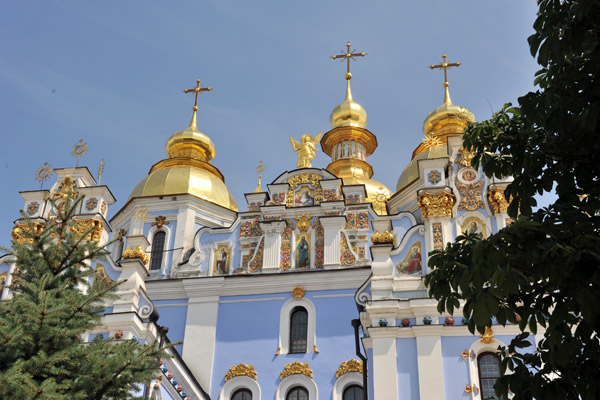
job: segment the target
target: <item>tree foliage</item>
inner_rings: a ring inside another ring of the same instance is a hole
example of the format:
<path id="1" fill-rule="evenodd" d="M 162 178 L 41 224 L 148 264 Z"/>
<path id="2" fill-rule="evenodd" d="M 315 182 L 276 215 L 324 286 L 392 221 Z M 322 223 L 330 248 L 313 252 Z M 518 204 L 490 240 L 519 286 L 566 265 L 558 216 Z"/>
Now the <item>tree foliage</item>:
<path id="1" fill-rule="evenodd" d="M 506 396 L 510 387 L 515 399 L 600 399 L 600 383 L 597 378 L 600 367 L 600 342 L 598 336 L 600 325 L 600 176 L 600 2 L 591 0 L 540 0 L 538 16 L 534 24 L 535 33 L 528 39 L 532 54 L 541 66 L 534 80 L 539 89 L 518 98 L 518 106 L 506 105 L 490 119 L 469 127 L 464 136 L 464 146 L 473 148 L 477 153 L 472 162 L 475 168 L 481 167 L 487 176 L 511 176 L 515 178 L 504 193 L 510 200 L 509 215 L 518 220 L 483 241 L 474 236 L 460 236 L 443 251 L 433 253 L 429 262 L 432 272 L 425 278 L 431 295 L 439 301 L 438 310 L 453 312 L 464 299 L 463 315 L 469 321 L 469 330 L 482 332 L 495 318 L 499 324 L 518 323 L 522 333 L 513 340 L 502 356 L 503 366 L 514 373 L 502 376 L 495 387 L 498 394 Z M 547 208 L 532 211 L 536 204 L 535 196 L 553 191 L 556 195 L 554 203 Z M 543 339 L 531 351 L 529 332 L 543 334 Z"/>
<path id="2" fill-rule="evenodd" d="M 106 299 L 112 297 L 116 283 L 107 286 L 94 278 L 95 273 L 89 266 L 92 261 L 104 259 L 106 251 L 96 243 L 88 240 L 90 232 L 81 232 L 72 218 L 83 198 L 73 201 L 68 195 L 65 200 L 51 201 L 58 214 L 42 227 L 27 219 L 28 229 L 23 232 L 26 242 L 13 241 L 12 255 L 16 258 L 16 267 L 12 280 L 13 298 L 0 304 L 0 399 L 124 399 L 140 388 L 140 384 L 149 382 L 158 367 L 157 359 L 163 352 L 154 344 L 143 344 L 130 340 L 117 340 L 99 335 L 89 342 L 83 342 L 84 333 L 100 325 Z"/>

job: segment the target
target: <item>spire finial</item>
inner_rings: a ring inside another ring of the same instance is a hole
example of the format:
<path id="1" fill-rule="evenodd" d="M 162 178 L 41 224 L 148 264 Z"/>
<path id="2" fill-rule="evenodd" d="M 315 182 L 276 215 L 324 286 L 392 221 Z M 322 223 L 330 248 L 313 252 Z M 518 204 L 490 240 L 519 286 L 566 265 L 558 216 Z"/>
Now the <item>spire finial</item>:
<path id="1" fill-rule="evenodd" d="M 262 176 L 260 173 L 262 173 L 265 169 L 265 165 L 264 165 L 262 160 L 261 160 L 256 168 L 256 170 L 259 174 L 258 177 L 258 184 L 255 190 L 254 191 L 255 193 L 259 193 L 263 192 L 261 185 L 261 180 Z"/>
<path id="2" fill-rule="evenodd" d="M 444 104 L 451 105 L 451 101 L 449 93 L 449 88 L 448 90 L 449 84 L 447 78 L 447 69 L 453 67 L 457 67 L 461 65 L 461 62 L 452 63 L 448 63 L 446 59 L 447 55 L 444 53 L 442 56 L 443 61 L 439 64 L 435 65 L 431 65 L 429 66 L 432 70 L 437 68 L 439 69 L 443 69 L 444 73 L 444 82 L 443 87 L 444 85 L 445 91 Z"/>
<path id="3" fill-rule="evenodd" d="M 211 89 L 213 88 L 209 87 L 204 88 L 200 86 L 201 80 L 197 78 L 197 85 L 195 88 L 187 89 L 186 89 L 182 92 L 186 93 L 190 93 L 191 92 L 195 93 L 195 101 L 193 109 L 193 114 L 189 127 L 193 129 L 193 130 L 197 130 L 196 116 L 197 114 L 198 108 L 197 103 L 198 105 L 198 96 L 200 92 L 209 91 L 213 90 Z"/>
<path id="4" fill-rule="evenodd" d="M 98 185 L 100 185 L 101 180 L 104 169 L 104 161 L 102 158 L 101 161 L 98 172 Z"/>
<path id="5" fill-rule="evenodd" d="M 80 157 L 87 153 L 88 149 L 88 144 L 81 139 L 80 140 L 80 141 L 73 146 L 73 149 L 71 153 L 77 159 L 76 166 L 77 168 Z"/>
<path id="6" fill-rule="evenodd" d="M 350 62 L 351 58 L 352 60 L 356 57 L 363 57 L 367 55 L 368 54 L 363 52 L 359 53 L 356 53 L 356 50 L 350 50 L 351 44 L 349 41 L 346 45 L 347 48 L 346 53 L 337 54 L 330 57 L 333 59 L 337 59 L 340 58 L 342 62 L 346 59 L 347 65 L 347 72 L 345 76 L 345 77 L 348 81 L 352 78 L 352 74 L 350 72 Z"/>

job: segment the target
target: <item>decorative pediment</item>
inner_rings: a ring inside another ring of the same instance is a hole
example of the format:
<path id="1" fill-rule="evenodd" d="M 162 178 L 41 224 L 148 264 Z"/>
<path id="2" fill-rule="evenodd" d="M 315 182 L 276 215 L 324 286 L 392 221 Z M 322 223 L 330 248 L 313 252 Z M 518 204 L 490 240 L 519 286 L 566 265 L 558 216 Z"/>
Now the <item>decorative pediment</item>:
<path id="1" fill-rule="evenodd" d="M 282 380 L 287 377 L 294 374 L 302 374 L 307 376 L 313 379 L 313 371 L 309 367 L 309 363 L 302 363 L 297 361 L 290 364 L 285 365 L 284 370 L 280 374 L 280 379 Z"/>
<path id="2" fill-rule="evenodd" d="M 228 380 L 238 376 L 247 376 L 255 380 L 257 379 L 257 374 L 255 370 L 254 371 L 254 366 L 241 363 L 236 366 L 230 366 L 229 371 L 225 375 L 225 382 L 229 381 Z"/>

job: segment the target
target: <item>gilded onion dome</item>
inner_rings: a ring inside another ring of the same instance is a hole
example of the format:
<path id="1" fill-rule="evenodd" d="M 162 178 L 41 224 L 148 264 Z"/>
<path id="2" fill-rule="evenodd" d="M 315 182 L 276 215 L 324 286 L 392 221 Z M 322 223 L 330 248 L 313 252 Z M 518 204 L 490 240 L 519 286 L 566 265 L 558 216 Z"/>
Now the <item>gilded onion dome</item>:
<path id="1" fill-rule="evenodd" d="M 324 135 L 321 141 L 321 147 L 324 153 L 332 157 L 332 162 L 327 166 L 327 170 L 343 180 L 343 185 L 364 185 L 367 193 L 367 202 L 372 203 L 375 211 L 382 216 L 387 214 L 386 204 L 391 194 L 390 190 L 382 183 L 371 178 L 373 174 L 373 168 L 365 159 L 374 152 L 378 145 L 376 136 L 366 129 L 367 119 L 366 111 L 357 103 L 353 101 L 350 86 L 350 80 L 352 76 L 349 72 L 346 74 L 347 84 L 346 97 L 344 102 L 334 108 L 330 118 L 332 129 Z"/>
<path id="2" fill-rule="evenodd" d="M 425 136 L 422 143 L 415 149 L 412 155 L 412 160 L 402 173 L 397 183 L 396 191 L 398 192 L 402 190 L 419 177 L 418 161 L 424 159 L 431 159 L 436 158 L 449 157 L 447 145 L 449 136 L 462 135 L 467 126 L 475 122 L 475 118 L 472 112 L 465 108 L 455 105 L 451 101 L 448 86 L 448 82 L 444 82 L 445 95 L 443 104 L 428 115 L 423 124 L 423 132 Z"/>
<path id="3" fill-rule="evenodd" d="M 210 164 L 215 155 L 215 147 L 211 139 L 197 129 L 196 116 L 198 107 L 196 102 L 190 124 L 186 129 L 174 133 L 167 141 L 165 148 L 168 158 L 160 161 L 152 166 L 147 177 L 143 179 L 136 185 L 131 193 L 130 198 L 150 196 L 168 196 L 186 194 L 190 194 L 221 206 L 237 211 L 237 204 L 225 184 L 224 176 L 216 167 Z M 210 88 L 200 88 L 198 80 L 198 93 L 202 89 L 210 90 Z"/>

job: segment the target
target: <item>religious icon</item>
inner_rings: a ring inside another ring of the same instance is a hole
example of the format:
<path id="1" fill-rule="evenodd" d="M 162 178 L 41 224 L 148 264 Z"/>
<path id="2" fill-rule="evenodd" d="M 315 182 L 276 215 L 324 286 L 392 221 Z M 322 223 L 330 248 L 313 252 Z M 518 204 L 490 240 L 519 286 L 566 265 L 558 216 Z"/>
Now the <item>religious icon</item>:
<path id="1" fill-rule="evenodd" d="M 467 182 L 471 182 L 475 181 L 477 176 L 475 171 L 471 169 L 466 169 L 463 171 L 461 176 L 463 181 Z"/>
<path id="2" fill-rule="evenodd" d="M 309 245 L 310 237 L 308 234 L 304 233 L 300 235 L 300 240 L 296 247 L 296 262 L 295 267 L 299 269 L 302 268 L 308 268 L 311 266 L 310 259 L 310 243 Z"/>
<path id="3" fill-rule="evenodd" d="M 422 270 L 421 242 L 417 242 L 411 246 L 406 257 L 400 263 L 396 265 L 396 270 L 398 275 L 420 275 L 422 272 Z"/>
<path id="4" fill-rule="evenodd" d="M 98 263 L 96 265 L 96 270 L 95 268 L 96 275 L 95 279 L 98 285 L 103 289 L 105 289 L 111 286 L 114 282 L 108 275 L 105 268 L 102 264 Z"/>
<path id="5" fill-rule="evenodd" d="M 310 206 L 314 205 L 315 201 L 314 197 L 314 190 L 308 186 L 304 185 L 297 189 L 294 195 L 294 206 Z"/>
<path id="6" fill-rule="evenodd" d="M 320 133 L 313 139 L 313 135 L 307 134 L 302 135 L 300 139 L 300 143 L 290 137 L 290 141 L 292 144 L 294 151 L 298 153 L 297 168 L 312 168 L 310 163 L 315 157 L 317 149 L 316 146 L 319 142 L 322 133 Z"/>
<path id="7" fill-rule="evenodd" d="M 230 254 L 230 250 L 228 249 L 226 245 L 222 245 L 217 248 L 215 255 L 215 262 L 213 270 L 213 275 L 229 275 Z"/>
<path id="8" fill-rule="evenodd" d="M 464 222 L 462 226 L 462 232 L 466 235 L 471 234 L 475 234 L 478 238 L 482 239 L 487 236 L 484 224 L 479 219 L 475 217 L 471 217 Z"/>

